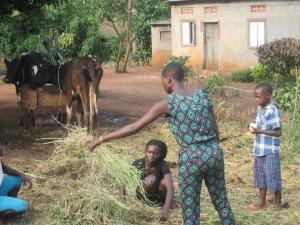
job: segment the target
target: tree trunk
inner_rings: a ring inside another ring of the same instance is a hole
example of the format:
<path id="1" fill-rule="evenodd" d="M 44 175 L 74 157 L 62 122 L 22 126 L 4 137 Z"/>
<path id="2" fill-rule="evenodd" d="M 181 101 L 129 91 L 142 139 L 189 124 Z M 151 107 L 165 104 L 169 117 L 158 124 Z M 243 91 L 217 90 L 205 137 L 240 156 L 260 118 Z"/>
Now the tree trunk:
<path id="1" fill-rule="evenodd" d="M 127 43 L 126 51 L 123 64 L 121 68 L 121 72 L 126 72 L 126 70 L 130 54 L 132 51 L 132 46 L 134 39 L 133 39 L 128 42 Z"/>
<path id="2" fill-rule="evenodd" d="M 116 73 L 120 73 L 121 72 L 120 69 L 120 63 L 123 56 L 123 50 L 124 48 L 123 41 L 120 37 L 120 40 L 118 54 L 116 61 L 115 70 Z"/>
<path id="3" fill-rule="evenodd" d="M 126 51 L 125 56 L 122 67 L 121 66 L 120 72 L 126 72 L 126 70 L 130 53 L 132 52 L 132 44 L 134 40 L 134 38 L 131 38 L 132 32 L 131 34 L 132 22 L 132 0 L 128 0 L 127 11 L 127 25 L 126 42 Z"/>

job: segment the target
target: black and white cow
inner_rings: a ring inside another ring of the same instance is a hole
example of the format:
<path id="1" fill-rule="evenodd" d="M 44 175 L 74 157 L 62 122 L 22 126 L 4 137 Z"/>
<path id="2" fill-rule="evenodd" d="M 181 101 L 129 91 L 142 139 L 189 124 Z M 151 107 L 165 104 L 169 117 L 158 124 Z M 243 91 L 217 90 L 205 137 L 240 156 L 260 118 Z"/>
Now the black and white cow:
<path id="1" fill-rule="evenodd" d="M 40 54 L 31 52 L 27 52 L 29 53 L 22 53 L 19 57 L 15 58 L 12 60 L 5 59 L 4 61 L 7 68 L 7 72 L 6 77 L 2 80 L 6 83 L 11 83 L 15 84 L 16 88 L 16 92 L 18 96 L 21 88 L 23 84 L 28 84 L 31 86 L 33 86 L 35 80 L 39 70 L 40 70 L 42 66 L 45 62 L 43 58 Z"/>

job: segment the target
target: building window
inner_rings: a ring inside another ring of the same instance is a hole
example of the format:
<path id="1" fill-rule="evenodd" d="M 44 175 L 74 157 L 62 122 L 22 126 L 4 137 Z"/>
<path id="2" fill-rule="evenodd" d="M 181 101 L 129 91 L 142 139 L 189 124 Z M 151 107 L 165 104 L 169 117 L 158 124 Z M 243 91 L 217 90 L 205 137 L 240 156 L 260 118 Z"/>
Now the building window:
<path id="1" fill-rule="evenodd" d="M 169 31 L 160 31 L 160 40 L 163 41 L 167 41 L 171 40 L 171 32 Z"/>
<path id="2" fill-rule="evenodd" d="M 261 13 L 266 12 L 266 9 L 265 5 L 255 5 L 251 6 L 251 12 L 254 13 Z"/>
<path id="3" fill-rule="evenodd" d="M 263 44 L 265 43 L 265 22 L 263 21 L 250 21 L 249 24 L 249 46 L 254 48 L 258 47 Z"/>
<path id="4" fill-rule="evenodd" d="M 214 6 L 212 7 L 204 7 L 204 13 L 206 14 L 210 14 L 217 13 L 218 12 L 218 8 Z"/>
<path id="5" fill-rule="evenodd" d="M 182 44 L 185 45 L 194 45 L 195 43 L 195 23 L 191 21 L 184 21 L 186 22 L 182 22 Z"/>
<path id="6" fill-rule="evenodd" d="M 181 8 L 181 14 L 193 14 L 193 8 L 191 7 L 185 7 Z"/>

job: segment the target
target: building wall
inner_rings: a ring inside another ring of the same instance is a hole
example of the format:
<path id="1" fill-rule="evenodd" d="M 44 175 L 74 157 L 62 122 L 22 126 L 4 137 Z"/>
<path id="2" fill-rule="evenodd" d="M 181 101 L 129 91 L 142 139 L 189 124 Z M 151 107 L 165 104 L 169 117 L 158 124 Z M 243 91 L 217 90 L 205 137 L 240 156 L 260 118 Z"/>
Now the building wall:
<path id="1" fill-rule="evenodd" d="M 152 42 L 152 65 L 155 66 L 161 66 L 169 59 L 172 54 L 172 40 L 161 40 L 161 32 L 171 32 L 171 27 L 169 26 L 152 26 L 151 28 Z"/>
<path id="2" fill-rule="evenodd" d="M 257 64 L 257 58 L 255 55 L 255 49 L 249 47 L 249 27 L 248 22 L 252 19 L 261 19 L 266 21 L 265 31 L 266 33 L 266 42 L 285 37 L 289 37 L 300 38 L 300 1 L 255 1 L 251 3 L 236 2 L 232 3 L 199 4 L 173 5 L 171 12 L 172 36 L 172 54 L 177 56 L 184 55 L 191 56 L 190 63 L 197 71 L 203 70 L 204 60 L 204 50 L 203 46 L 204 40 L 203 35 L 204 23 L 209 22 L 219 22 L 219 65 L 219 71 L 226 73 L 243 69 L 253 66 Z M 182 36 L 181 31 L 181 22 L 188 20 L 195 21 L 195 46 L 182 46 L 181 41 Z M 265 5 L 265 12 L 251 12 L 251 5 Z M 204 13 L 204 7 L 212 7 L 217 6 L 217 13 Z M 182 7 L 193 7 L 193 14 L 182 14 Z"/>

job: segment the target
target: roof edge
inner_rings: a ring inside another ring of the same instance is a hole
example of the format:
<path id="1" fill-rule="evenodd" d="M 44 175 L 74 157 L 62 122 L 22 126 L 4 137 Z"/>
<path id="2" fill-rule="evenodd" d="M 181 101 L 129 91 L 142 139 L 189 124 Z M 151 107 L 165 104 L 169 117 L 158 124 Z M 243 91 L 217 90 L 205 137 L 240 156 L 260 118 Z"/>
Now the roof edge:
<path id="1" fill-rule="evenodd" d="M 223 3 L 240 2 L 253 2 L 264 1 L 262 0 L 167 0 L 168 3 L 172 5 L 190 4 L 199 3 L 204 3 L 202 4 L 209 3 Z M 278 1 L 284 1 L 282 0 L 270 0 L 275 2 Z M 288 0 L 291 1 L 300 1 L 298 0 Z"/>

